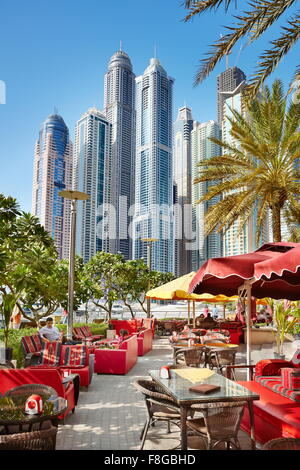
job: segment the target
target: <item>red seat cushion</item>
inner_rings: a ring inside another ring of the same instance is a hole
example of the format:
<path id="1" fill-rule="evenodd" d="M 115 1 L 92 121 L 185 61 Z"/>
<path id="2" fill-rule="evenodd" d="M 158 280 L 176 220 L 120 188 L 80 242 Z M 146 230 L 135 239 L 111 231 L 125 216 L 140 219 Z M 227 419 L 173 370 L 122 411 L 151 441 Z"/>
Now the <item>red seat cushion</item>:
<path id="1" fill-rule="evenodd" d="M 41 365 L 43 365 L 58 366 L 60 358 L 61 344 L 60 342 L 45 342 L 43 348 L 41 352 Z"/>
<path id="2" fill-rule="evenodd" d="M 33 353 L 37 351 L 35 343 L 32 338 L 32 336 L 23 336 L 21 340 L 24 351 L 25 349 L 26 354 L 31 353 Z"/>
<path id="3" fill-rule="evenodd" d="M 298 403 L 271 390 L 254 381 L 239 381 L 238 383 L 260 396 L 260 399 L 253 402 L 255 421 L 255 433 L 258 441 L 264 443 L 271 439 L 279 437 L 291 437 L 300 438 L 300 407 Z M 249 414 L 246 406 L 242 422 L 242 428 L 249 433 L 250 429 L 249 424 Z"/>
<path id="4" fill-rule="evenodd" d="M 286 388 L 293 391 L 300 391 L 300 370 L 293 368 L 282 368 L 281 371 L 282 385 Z"/>
<path id="5" fill-rule="evenodd" d="M 64 354 L 63 361 L 62 365 L 67 366 L 73 367 L 76 366 L 85 366 L 86 364 L 86 348 L 85 346 L 77 345 L 74 345 L 70 346 L 66 346 L 64 349 Z"/>

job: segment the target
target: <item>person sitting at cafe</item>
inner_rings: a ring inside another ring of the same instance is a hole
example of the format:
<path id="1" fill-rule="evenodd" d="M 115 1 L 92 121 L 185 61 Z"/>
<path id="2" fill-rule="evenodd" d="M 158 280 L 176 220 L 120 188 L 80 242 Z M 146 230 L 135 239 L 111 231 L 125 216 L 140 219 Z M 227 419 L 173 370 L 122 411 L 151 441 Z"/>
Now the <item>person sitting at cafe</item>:
<path id="1" fill-rule="evenodd" d="M 267 323 L 267 318 L 266 311 L 267 310 L 263 309 L 258 313 L 257 317 L 257 321 L 260 323 Z"/>
<path id="2" fill-rule="evenodd" d="M 52 342 L 56 341 L 61 342 L 63 341 L 63 332 L 60 332 L 57 327 L 53 326 L 53 318 L 49 317 L 46 321 L 46 325 L 39 330 L 39 336 L 40 334 L 42 340 L 46 342 Z"/>
<path id="3" fill-rule="evenodd" d="M 178 342 L 179 338 L 177 331 L 173 331 L 171 336 L 170 337 L 169 341 L 171 342 L 169 343 L 174 343 Z"/>

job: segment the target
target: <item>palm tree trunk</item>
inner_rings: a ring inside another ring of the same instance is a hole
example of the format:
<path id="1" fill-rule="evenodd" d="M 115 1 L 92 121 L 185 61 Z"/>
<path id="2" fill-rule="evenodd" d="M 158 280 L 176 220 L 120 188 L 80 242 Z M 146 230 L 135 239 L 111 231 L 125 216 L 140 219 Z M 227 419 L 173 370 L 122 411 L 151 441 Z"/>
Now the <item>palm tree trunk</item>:
<path id="1" fill-rule="evenodd" d="M 272 209 L 272 223 L 273 241 L 276 242 L 280 242 L 281 240 L 281 208 L 278 206 L 273 206 Z"/>

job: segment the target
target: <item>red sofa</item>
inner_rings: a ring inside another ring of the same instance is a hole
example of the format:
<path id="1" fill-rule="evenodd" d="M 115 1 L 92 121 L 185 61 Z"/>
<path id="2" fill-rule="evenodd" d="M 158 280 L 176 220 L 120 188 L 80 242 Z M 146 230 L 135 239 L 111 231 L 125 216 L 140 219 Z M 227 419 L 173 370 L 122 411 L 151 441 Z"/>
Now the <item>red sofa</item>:
<path id="1" fill-rule="evenodd" d="M 138 356 L 142 356 L 149 352 L 152 348 L 153 338 L 152 330 L 150 329 L 140 331 L 137 335 L 138 347 Z"/>
<path id="2" fill-rule="evenodd" d="M 138 343 L 136 335 L 134 335 L 123 341 L 119 349 L 95 349 L 95 361 L 94 372 L 98 374 L 120 374 L 124 375 L 134 366 L 137 361 L 138 349 Z"/>
<path id="3" fill-rule="evenodd" d="M 259 400 L 253 402 L 255 429 L 255 435 L 258 442 L 263 443 L 276 438 L 300 438 L 300 390 L 299 383 L 300 369 L 299 364 L 300 350 L 298 350 L 291 361 L 273 360 L 263 360 L 258 362 L 255 368 L 254 380 L 250 381 L 238 381 L 241 385 L 256 393 L 260 396 Z M 241 425 L 246 432 L 250 433 L 249 413 L 246 407 Z M 296 376 L 295 381 L 295 386 L 290 391 L 286 386 L 286 376 L 289 372 Z"/>
<path id="4" fill-rule="evenodd" d="M 244 336 L 242 323 L 237 321 L 225 321 L 220 323 L 220 328 L 228 330 L 230 335 L 230 342 L 233 344 L 239 344 L 244 341 L 243 340 Z"/>
<path id="5" fill-rule="evenodd" d="M 149 318 L 142 318 L 142 319 L 120 320 L 112 320 L 109 322 L 113 325 L 117 335 L 119 335 L 120 329 L 124 329 L 128 331 L 128 334 L 132 334 L 138 332 L 141 328 L 146 329 L 150 328 L 152 330 L 152 334 L 154 337 L 155 319 Z"/>
<path id="6" fill-rule="evenodd" d="M 93 361 L 90 355 L 88 346 L 84 346 L 86 356 L 85 360 L 85 364 L 81 366 L 72 366 L 72 367 L 64 365 L 64 360 L 67 348 L 76 348 L 77 346 L 82 347 L 82 345 L 62 345 L 60 355 L 59 364 L 57 368 L 59 370 L 63 373 L 64 370 L 69 370 L 73 374 L 78 374 L 80 377 L 80 386 L 88 387 L 91 382 L 92 378 L 93 370 Z M 48 370 L 53 368 L 53 366 L 41 365 L 32 365 L 28 368 L 33 369 Z"/>
<path id="7" fill-rule="evenodd" d="M 63 384 L 63 374 L 56 368 L 49 369 L 31 368 L 27 368 L 25 369 L 0 369 L 0 393 L 3 394 L 9 390 L 20 385 L 37 383 L 47 385 L 53 387 L 59 396 L 65 398 L 68 404 L 68 407 L 65 413 L 58 418 L 63 419 L 70 411 L 74 411 L 75 407 L 74 386 L 72 381 Z"/>

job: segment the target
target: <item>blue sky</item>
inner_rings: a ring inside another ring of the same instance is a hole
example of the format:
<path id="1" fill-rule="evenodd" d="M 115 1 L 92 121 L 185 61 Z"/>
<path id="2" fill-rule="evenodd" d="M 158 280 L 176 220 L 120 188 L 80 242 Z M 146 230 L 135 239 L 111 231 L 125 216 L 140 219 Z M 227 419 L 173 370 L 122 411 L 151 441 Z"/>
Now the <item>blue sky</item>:
<path id="1" fill-rule="evenodd" d="M 68 126 L 73 141 L 75 123 L 89 107 L 95 105 L 101 109 L 103 105 L 103 81 L 110 56 L 119 49 L 120 39 L 124 49 L 130 56 L 135 75 L 142 74 L 154 53 L 156 44 L 157 56 L 170 76 L 175 77 L 174 94 L 174 117 L 176 117 L 178 108 L 185 103 L 192 108 L 194 120 L 203 121 L 216 118 L 216 77 L 225 67 L 224 59 L 203 84 L 194 89 L 193 80 L 199 59 L 203 58 L 209 47 L 224 31 L 224 25 L 230 24 L 230 16 L 222 10 L 218 13 L 209 13 L 188 23 L 182 21 L 186 11 L 183 6 L 183 0 L 152 0 L 148 3 L 137 0 L 115 0 L 111 2 L 103 0 L 13 0 L 1 0 L 0 61 L 0 80 L 5 81 L 7 89 L 6 105 L 0 105 L 0 192 L 15 197 L 23 210 L 30 211 L 34 147 L 42 123 L 56 106 Z M 230 65 L 238 65 L 249 76 L 253 73 L 256 63 L 256 55 L 278 31 L 277 25 L 255 45 L 244 49 L 239 56 L 240 44 L 229 58 Z M 297 48 L 294 49 L 271 77 L 281 77 L 287 85 L 297 64 Z"/>

